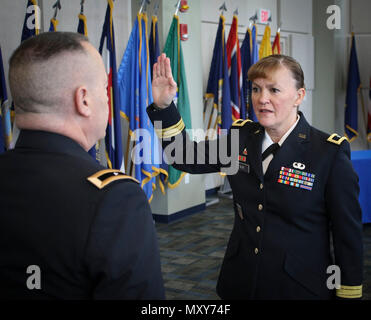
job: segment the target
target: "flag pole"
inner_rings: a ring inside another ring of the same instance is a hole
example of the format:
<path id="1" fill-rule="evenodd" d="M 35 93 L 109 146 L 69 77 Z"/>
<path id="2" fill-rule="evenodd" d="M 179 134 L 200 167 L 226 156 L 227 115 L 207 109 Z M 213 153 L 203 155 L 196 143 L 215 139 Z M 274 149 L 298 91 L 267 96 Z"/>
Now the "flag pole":
<path id="1" fill-rule="evenodd" d="M 80 14 L 84 14 L 84 4 L 85 0 L 81 0 L 80 5 Z"/>
<path id="2" fill-rule="evenodd" d="M 154 8 L 154 15 L 157 16 L 158 16 L 158 12 L 160 7 L 160 0 L 158 0 L 155 5 Z"/>
<path id="3" fill-rule="evenodd" d="M 55 8 L 54 15 L 53 14 L 53 19 L 55 20 L 57 16 L 58 10 L 61 10 L 61 7 L 60 0 L 57 0 L 55 4 L 54 4 L 52 8 Z"/>
<path id="4" fill-rule="evenodd" d="M 224 12 L 228 11 L 227 10 L 225 1 L 223 4 L 219 9 L 221 11 L 221 15 L 224 15 Z"/>
<path id="5" fill-rule="evenodd" d="M 175 7 L 176 7 L 176 10 L 174 14 L 176 17 L 178 15 L 178 11 L 179 11 L 181 3 L 181 0 L 178 0 L 178 1 Z"/>
<path id="6" fill-rule="evenodd" d="M 364 119 L 366 131 L 366 137 L 367 139 L 367 134 L 368 124 L 367 120 L 368 116 L 368 113 L 365 112 L 365 107 L 362 91 L 362 85 L 360 85 L 359 90 L 361 102 L 362 110 L 363 117 Z"/>
<path id="7" fill-rule="evenodd" d="M 141 6 L 139 11 L 138 13 L 139 15 L 146 11 L 147 9 L 147 5 L 150 4 L 150 0 L 142 0 Z"/>
<path id="8" fill-rule="evenodd" d="M 210 130 L 215 111 L 214 105 L 214 101 L 213 103 L 212 110 L 210 113 L 207 128 L 207 130 Z M 225 2 L 219 7 L 219 11 L 221 11 L 221 16 L 224 16 L 224 12 L 228 11 L 227 10 L 226 4 Z M 218 120 L 218 109 L 216 109 L 216 113 L 217 113 L 215 122 L 213 126 L 214 131 L 216 131 Z M 205 138 L 205 140 L 208 140 L 209 138 L 208 134 Z M 206 111 L 206 107 L 204 113 L 205 116 Z"/>

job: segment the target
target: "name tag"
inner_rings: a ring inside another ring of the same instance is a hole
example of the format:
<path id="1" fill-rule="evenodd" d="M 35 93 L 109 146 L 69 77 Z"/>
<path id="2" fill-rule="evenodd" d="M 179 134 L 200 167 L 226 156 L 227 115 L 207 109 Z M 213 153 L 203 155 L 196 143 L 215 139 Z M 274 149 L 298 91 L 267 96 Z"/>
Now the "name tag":
<path id="1" fill-rule="evenodd" d="M 250 172 L 250 165 L 242 162 L 239 162 L 239 171 L 249 174 Z"/>

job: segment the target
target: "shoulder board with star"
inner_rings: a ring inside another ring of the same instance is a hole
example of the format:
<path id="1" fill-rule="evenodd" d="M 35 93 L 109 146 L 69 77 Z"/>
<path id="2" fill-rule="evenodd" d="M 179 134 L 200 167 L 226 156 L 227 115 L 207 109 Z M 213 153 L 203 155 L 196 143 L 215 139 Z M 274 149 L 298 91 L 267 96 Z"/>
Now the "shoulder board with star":
<path id="1" fill-rule="evenodd" d="M 253 123 L 253 121 L 249 119 L 243 120 L 244 119 L 239 119 L 235 121 L 234 121 L 232 125 L 232 127 L 242 127 L 246 125 L 248 123 Z"/>
<path id="2" fill-rule="evenodd" d="M 349 140 L 345 137 L 342 137 L 339 135 L 335 133 L 331 135 L 327 140 L 327 142 L 329 142 L 337 145 L 341 145 L 343 141 L 347 141 Z"/>
<path id="3" fill-rule="evenodd" d="M 130 180 L 135 182 L 139 184 L 139 181 L 134 178 L 130 176 L 126 175 L 119 170 L 110 169 L 107 169 L 99 171 L 91 176 L 88 177 L 87 180 L 99 189 L 103 189 L 104 188 L 113 182 L 119 180 Z"/>

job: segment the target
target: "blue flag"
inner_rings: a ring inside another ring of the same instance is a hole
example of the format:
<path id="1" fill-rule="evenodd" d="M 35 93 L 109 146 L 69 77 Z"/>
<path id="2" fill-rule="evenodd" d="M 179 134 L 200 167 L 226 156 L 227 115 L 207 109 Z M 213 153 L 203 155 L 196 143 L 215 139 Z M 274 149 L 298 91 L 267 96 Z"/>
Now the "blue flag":
<path id="1" fill-rule="evenodd" d="M 225 18 L 221 14 L 220 18 L 214 47 L 207 88 L 205 97 L 207 104 L 209 99 L 211 99 L 211 105 L 217 112 L 217 120 L 218 132 L 222 129 L 229 129 L 232 124 L 232 115 L 230 91 L 230 86 L 228 73 L 227 55 L 225 41 Z M 211 122 L 212 113 L 208 121 Z M 210 123 L 207 128 L 208 130 L 210 127 Z"/>
<path id="2" fill-rule="evenodd" d="M 251 97 L 251 85 L 252 87 L 251 81 L 248 80 L 248 72 L 253 63 L 253 50 L 255 55 L 254 59 L 257 59 L 258 53 L 256 42 L 256 28 L 255 31 L 255 41 L 253 41 L 253 33 L 249 28 L 246 33 L 245 38 L 241 47 L 242 78 L 243 80 L 242 91 L 242 101 L 243 111 L 247 112 L 246 114 L 242 114 L 241 118 L 245 119 L 248 118 L 253 121 L 257 121 L 257 118 L 253 109 Z M 252 48 L 252 44 L 255 44 L 255 48 Z"/>
<path id="3" fill-rule="evenodd" d="M 106 14 L 101 37 L 99 51 L 102 56 L 104 61 L 106 61 L 106 68 L 108 75 L 108 87 L 107 87 L 109 102 L 109 117 L 105 140 L 107 164 L 109 168 L 120 170 L 124 172 L 124 168 L 122 148 L 121 123 L 120 118 L 120 107 L 117 83 L 117 75 L 116 60 L 115 47 L 114 28 L 112 15 L 113 13 L 113 0 L 108 0 Z"/>
<path id="4" fill-rule="evenodd" d="M 358 93 L 361 85 L 356 48 L 355 38 L 352 34 L 352 43 L 348 73 L 348 77 L 346 97 L 345 118 L 345 134 L 348 139 L 351 142 L 357 138 L 359 134 L 358 131 Z"/>
<path id="5" fill-rule="evenodd" d="M 251 61 L 251 65 L 255 64 L 259 59 L 259 52 L 257 38 L 257 28 L 255 24 L 254 24 L 252 28 L 252 50 Z"/>
<path id="6" fill-rule="evenodd" d="M 38 9 L 37 1 L 35 0 L 28 0 L 24 22 L 22 31 L 21 42 L 31 37 L 39 34 L 40 19 L 39 15 L 40 13 Z"/>
<path id="7" fill-rule="evenodd" d="M 160 173 L 159 164 L 160 161 L 159 156 L 160 147 L 151 122 L 146 111 L 147 106 L 153 103 L 151 79 L 150 61 L 147 32 L 147 18 L 146 14 L 138 14 L 125 51 L 118 73 L 118 82 L 122 113 L 129 123 L 129 134 L 136 142 L 133 148 L 132 156 L 132 160 L 135 167 L 135 177 L 141 184 L 142 188 L 146 194 L 149 202 L 152 200 L 155 187 L 155 177 Z"/>
<path id="8" fill-rule="evenodd" d="M 254 24 L 251 31 L 251 42 L 252 46 L 251 51 L 251 66 L 256 63 L 259 59 L 259 52 L 257 38 L 257 28 L 255 24 Z M 248 111 L 248 118 L 253 121 L 257 122 L 258 121 L 255 113 L 253 107 L 252 99 L 250 99 L 250 105 Z M 250 91 L 250 98 L 251 96 L 251 82 L 249 87 Z"/>
<path id="9" fill-rule="evenodd" d="M 50 21 L 49 32 L 56 32 L 57 30 L 57 26 L 59 22 L 59 21 L 53 18 Z"/>
<path id="10" fill-rule="evenodd" d="M 241 57 L 242 75 L 242 79 L 241 102 L 241 119 L 246 119 L 246 114 L 249 110 L 250 104 L 251 83 L 248 79 L 248 71 L 251 65 L 251 44 L 250 46 L 251 38 L 251 31 L 249 28 L 246 32 L 245 37 L 241 46 Z"/>
<path id="11" fill-rule="evenodd" d="M 0 113 L 0 154 L 8 149 L 9 149 L 12 134 L 11 133 L 11 125 L 10 112 L 8 104 L 7 91 L 4 73 L 2 54 L 1 47 L 0 48 L 0 108 L 1 106 Z"/>
<path id="12" fill-rule="evenodd" d="M 79 33 L 87 37 L 88 36 L 87 23 L 86 16 L 84 14 L 80 13 L 78 16 L 79 20 L 77 31 Z"/>

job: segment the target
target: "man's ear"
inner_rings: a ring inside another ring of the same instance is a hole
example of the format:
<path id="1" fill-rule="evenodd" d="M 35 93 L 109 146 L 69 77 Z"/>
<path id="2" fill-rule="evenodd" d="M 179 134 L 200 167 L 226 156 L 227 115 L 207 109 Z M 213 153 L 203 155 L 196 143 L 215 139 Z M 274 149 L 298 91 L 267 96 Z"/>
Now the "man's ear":
<path id="1" fill-rule="evenodd" d="M 87 88 L 83 86 L 79 87 L 75 90 L 75 98 L 74 96 L 75 104 L 75 109 L 78 114 L 84 117 L 89 117 L 91 114 L 90 101 Z"/>

